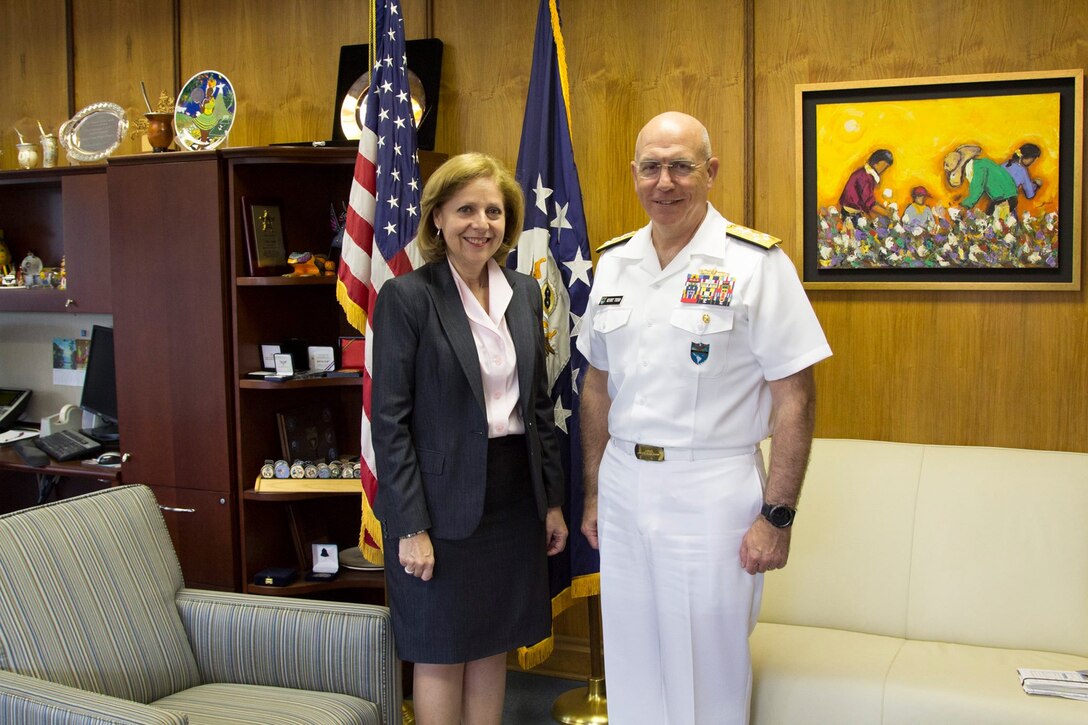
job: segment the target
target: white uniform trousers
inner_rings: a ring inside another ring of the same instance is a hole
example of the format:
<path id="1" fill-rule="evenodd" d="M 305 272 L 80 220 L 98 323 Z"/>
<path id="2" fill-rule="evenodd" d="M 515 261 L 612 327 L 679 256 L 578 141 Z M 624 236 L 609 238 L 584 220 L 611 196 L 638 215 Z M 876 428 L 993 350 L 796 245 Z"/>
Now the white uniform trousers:
<path id="1" fill-rule="evenodd" d="M 599 471 L 598 531 L 600 544 L 602 621 L 608 716 L 612 725 L 744 725 L 748 720 L 751 691 L 751 665 L 748 638 L 755 625 L 762 591 L 762 574 L 751 576 L 739 564 L 740 541 L 759 514 L 762 503 L 763 467 L 760 452 L 711 460 L 650 462 L 640 460 L 611 442 L 607 447 Z"/>

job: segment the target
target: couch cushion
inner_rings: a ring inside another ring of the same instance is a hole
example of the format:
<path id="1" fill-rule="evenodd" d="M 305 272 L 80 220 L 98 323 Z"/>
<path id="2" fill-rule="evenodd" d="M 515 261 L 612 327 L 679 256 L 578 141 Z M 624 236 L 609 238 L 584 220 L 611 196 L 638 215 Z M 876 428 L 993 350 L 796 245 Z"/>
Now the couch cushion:
<path id="1" fill-rule="evenodd" d="M 145 705 L 83 690 L 78 690 L 52 682 L 0 670 L 0 724 L 21 725 L 48 723 L 52 725 L 166 725 L 187 725 L 187 719 L 179 714 Z"/>
<path id="2" fill-rule="evenodd" d="M 758 623 L 750 639 L 754 680 L 752 700 L 752 725 L 778 725 L 784 723 L 881 723 L 884 679 L 903 643 L 902 639 L 820 628 Z"/>
<path id="3" fill-rule="evenodd" d="M 797 521 L 793 528 L 789 558 L 786 568 L 766 574 L 760 621 L 843 629 L 897 637 L 905 636 L 914 505 L 923 452 L 923 446 L 873 441 L 818 439 L 813 444 L 811 460 L 801 496 Z"/>
<path id="4" fill-rule="evenodd" d="M 386 722 L 399 718 L 401 695 L 400 667 L 394 655 L 390 614 L 387 607 L 313 600 L 291 597 L 261 596 L 183 589 L 177 596 L 178 609 L 188 634 L 203 682 L 224 682 L 342 693 L 383 704 Z"/>
<path id="5" fill-rule="evenodd" d="M 910 639 L 941 641 L 983 646 L 1054 651 L 1088 657 L 1088 528 L 1084 521 L 1088 506 L 1088 454 L 975 447 L 926 446 L 915 518 L 907 635 Z"/>
<path id="6" fill-rule="evenodd" d="M 144 486 L 124 486 L 0 516 L 0 668 L 77 688 L 145 703 L 198 684 L 198 670 L 173 598 L 182 585 L 181 569 L 153 493 Z"/>
<path id="7" fill-rule="evenodd" d="M 180 692 L 151 704 L 156 707 L 186 715 L 191 725 L 382 725 L 379 710 L 374 703 L 349 695 L 250 685 L 224 684 L 220 683 L 200 686 Z"/>
<path id="8" fill-rule="evenodd" d="M 1082 725 L 1088 721 L 1088 703 L 1061 698 L 1026 694 L 1019 682 L 1017 668 L 1073 670 L 1088 668 L 1088 659 L 1084 658 L 1036 651 L 998 649 L 932 642 L 906 641 L 888 672 L 884 693 L 884 706 L 882 725 L 916 725 L 920 723 L 984 723 L 988 725 L 1021 725 L 1025 724 Z"/>

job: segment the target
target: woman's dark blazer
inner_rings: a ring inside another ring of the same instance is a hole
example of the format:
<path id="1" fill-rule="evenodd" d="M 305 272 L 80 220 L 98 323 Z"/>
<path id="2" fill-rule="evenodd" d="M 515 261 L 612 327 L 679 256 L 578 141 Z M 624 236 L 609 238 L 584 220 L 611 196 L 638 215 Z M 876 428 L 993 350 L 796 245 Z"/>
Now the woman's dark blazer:
<path id="1" fill-rule="evenodd" d="M 478 353 L 448 261 L 443 259 L 384 283 L 373 312 L 372 389 L 371 421 L 378 487 L 374 511 L 383 524 L 385 537 L 396 537 L 426 529 L 436 538 L 465 539 L 477 528 L 483 514 L 487 461 L 488 431 Z M 544 520 L 547 508 L 563 505 L 564 485 L 546 372 L 540 287 L 532 277 L 503 268 L 514 293 L 504 316 L 516 350 L 520 410 L 525 426 L 531 482 L 540 518 Z"/>

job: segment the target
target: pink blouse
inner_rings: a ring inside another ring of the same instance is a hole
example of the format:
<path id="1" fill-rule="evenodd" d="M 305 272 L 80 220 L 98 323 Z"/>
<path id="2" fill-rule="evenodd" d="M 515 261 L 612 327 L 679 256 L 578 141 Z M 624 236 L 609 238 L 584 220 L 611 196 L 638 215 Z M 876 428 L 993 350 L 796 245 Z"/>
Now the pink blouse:
<path id="1" fill-rule="evenodd" d="M 490 438 L 524 433 L 525 427 L 517 404 L 519 399 L 519 386 L 514 345 L 504 316 L 513 294 L 512 289 L 496 262 L 492 259 L 487 262 L 490 310 L 485 310 L 451 263 L 450 267 L 467 316 L 479 358 Z"/>

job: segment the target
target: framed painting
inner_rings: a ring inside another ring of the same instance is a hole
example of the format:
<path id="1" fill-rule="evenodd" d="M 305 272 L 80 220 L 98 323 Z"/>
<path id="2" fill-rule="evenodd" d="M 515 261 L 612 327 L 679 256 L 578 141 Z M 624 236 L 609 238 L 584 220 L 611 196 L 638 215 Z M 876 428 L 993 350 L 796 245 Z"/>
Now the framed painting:
<path id="1" fill-rule="evenodd" d="M 940 77 L 800 85 L 796 86 L 798 233 L 803 242 L 803 281 L 806 289 L 1080 290 L 1083 105 L 1083 70 L 1065 71 Z"/>

